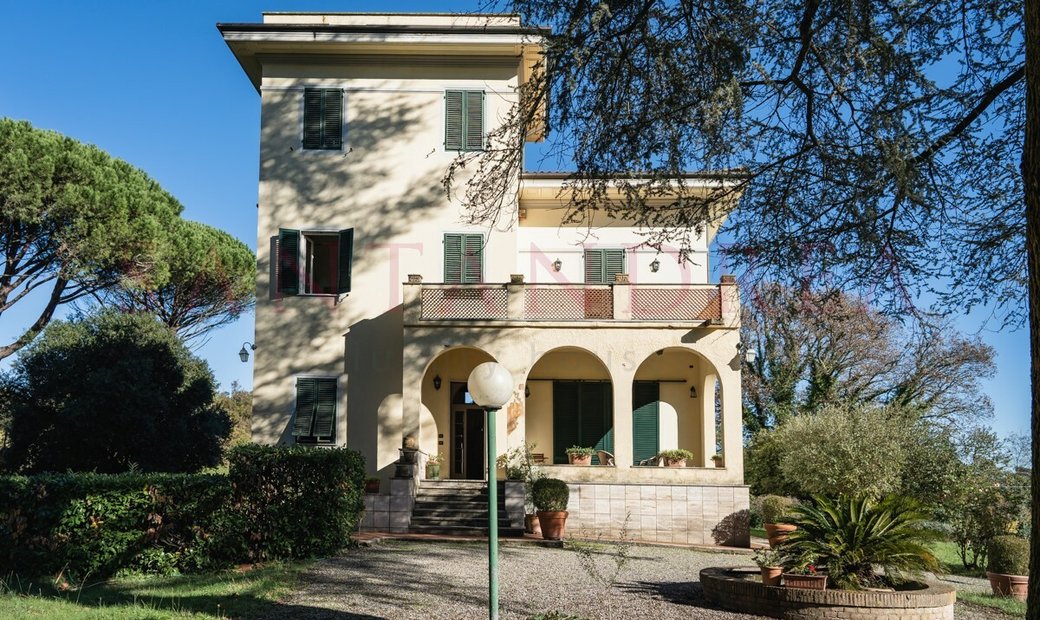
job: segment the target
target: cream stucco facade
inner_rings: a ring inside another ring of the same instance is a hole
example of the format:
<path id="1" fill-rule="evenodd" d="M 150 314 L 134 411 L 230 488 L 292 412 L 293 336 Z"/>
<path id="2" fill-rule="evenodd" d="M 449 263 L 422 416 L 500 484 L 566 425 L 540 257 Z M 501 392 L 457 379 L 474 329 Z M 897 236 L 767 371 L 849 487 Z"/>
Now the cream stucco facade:
<path id="1" fill-rule="evenodd" d="M 490 225 L 466 225 L 458 199 L 446 196 L 440 180 L 458 152 L 446 147 L 446 91 L 483 92 L 483 131 L 504 120 L 540 51 L 540 30 L 522 26 L 514 16 L 269 13 L 260 24 L 221 24 L 219 29 L 260 96 L 261 106 L 253 440 L 273 444 L 293 443 L 299 378 L 329 379 L 335 387 L 334 433 L 327 440 L 362 452 L 373 475 L 391 477 L 404 436 L 416 435 L 424 452 L 445 454 L 445 477 L 474 477 L 464 459 L 488 460 L 467 421 L 464 382 L 475 364 L 493 359 L 508 367 L 516 383 L 514 398 L 498 415 L 499 453 L 532 442 L 545 457 L 544 471 L 581 486 L 586 497 L 625 495 L 626 484 L 721 489 L 730 513 L 746 508 L 741 442 L 739 354 L 739 297 L 734 283 L 709 284 L 708 249 L 719 222 L 710 222 L 692 242 L 691 262 L 641 246 L 640 229 L 597 215 L 588 226 L 563 224 L 562 175 L 522 175 L 503 219 Z M 563 411 L 554 411 L 554 386 L 580 382 L 606 385 L 614 466 L 577 467 L 553 462 Z M 353 235 L 349 293 L 306 294 L 282 294 L 279 238 L 289 228 L 305 245 L 350 228 Z M 657 384 L 657 446 L 689 449 L 694 461 L 681 470 L 638 464 L 633 451 L 633 388 L 639 381 Z M 342 93 L 342 144 L 337 148 L 304 148 L 304 89 L 322 89 Z M 481 235 L 480 282 L 446 284 L 445 235 Z M 586 284 L 585 262 L 589 249 L 623 250 L 625 275 L 606 283 Z M 688 183 L 708 191 L 729 182 L 725 177 L 691 176 Z M 618 521 L 592 512 L 582 517 L 592 526 Z M 714 504 L 698 514 L 724 518 Z M 716 467 L 710 458 L 720 450 L 725 467 Z M 697 534 L 681 540 L 704 540 L 702 522 Z M 719 493 L 696 491 L 696 497 L 719 497 Z"/>

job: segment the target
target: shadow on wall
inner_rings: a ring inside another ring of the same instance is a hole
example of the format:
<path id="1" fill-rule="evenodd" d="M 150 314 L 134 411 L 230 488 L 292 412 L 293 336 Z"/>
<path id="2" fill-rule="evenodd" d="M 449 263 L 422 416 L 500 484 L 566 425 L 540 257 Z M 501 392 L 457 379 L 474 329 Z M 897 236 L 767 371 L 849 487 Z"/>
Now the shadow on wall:
<path id="1" fill-rule="evenodd" d="M 395 396 L 400 399 L 403 360 L 401 354 L 403 343 L 402 308 L 398 306 L 374 318 L 361 320 L 350 327 L 350 331 L 344 337 L 344 362 L 343 371 L 347 377 L 347 446 L 364 454 L 369 471 L 387 469 L 389 465 L 381 467 L 378 460 L 380 441 L 388 442 L 383 451 L 392 450 L 400 445 L 402 420 L 399 406 L 395 408 L 391 402 Z M 397 415 L 379 415 L 384 412 Z"/>

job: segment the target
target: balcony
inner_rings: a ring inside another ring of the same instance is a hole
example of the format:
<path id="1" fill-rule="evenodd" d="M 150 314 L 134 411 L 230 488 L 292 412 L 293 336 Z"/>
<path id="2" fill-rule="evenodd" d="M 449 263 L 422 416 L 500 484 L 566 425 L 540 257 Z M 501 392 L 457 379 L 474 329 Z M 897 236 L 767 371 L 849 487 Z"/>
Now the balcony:
<path id="1" fill-rule="evenodd" d="M 634 323 L 663 324 L 679 324 L 683 327 L 735 327 L 739 325 L 739 298 L 733 276 L 724 276 L 718 285 L 666 284 L 630 284 L 623 273 L 613 285 L 557 284 L 524 284 L 522 276 L 513 276 L 509 284 L 423 284 L 421 276 L 411 275 L 405 286 L 405 323 L 409 325 L 526 323 L 548 326 L 578 322 L 590 322 L 607 326 L 630 326 Z"/>

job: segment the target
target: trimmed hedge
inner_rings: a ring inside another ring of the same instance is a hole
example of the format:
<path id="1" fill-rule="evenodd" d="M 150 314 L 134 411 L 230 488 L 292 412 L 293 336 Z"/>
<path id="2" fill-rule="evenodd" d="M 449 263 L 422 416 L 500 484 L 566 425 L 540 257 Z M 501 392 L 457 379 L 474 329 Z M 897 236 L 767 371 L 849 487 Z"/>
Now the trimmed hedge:
<path id="1" fill-rule="evenodd" d="M 298 558 L 331 553 L 349 544 L 349 535 L 359 521 L 363 505 L 364 460 L 357 452 L 340 449 L 281 448 L 247 445 L 233 450 L 229 475 L 125 473 L 112 475 L 87 473 L 45 474 L 29 477 L 0 477 L 0 574 L 15 573 L 30 577 L 61 574 L 72 581 L 107 577 L 123 569 L 165 573 L 210 570 L 241 562 Z"/>
<path id="2" fill-rule="evenodd" d="M 988 561 L 987 570 L 994 573 L 1016 575 L 1029 575 L 1029 558 L 1030 544 L 1028 539 L 1022 537 L 1010 535 L 1003 535 L 992 538 L 988 546 Z"/>

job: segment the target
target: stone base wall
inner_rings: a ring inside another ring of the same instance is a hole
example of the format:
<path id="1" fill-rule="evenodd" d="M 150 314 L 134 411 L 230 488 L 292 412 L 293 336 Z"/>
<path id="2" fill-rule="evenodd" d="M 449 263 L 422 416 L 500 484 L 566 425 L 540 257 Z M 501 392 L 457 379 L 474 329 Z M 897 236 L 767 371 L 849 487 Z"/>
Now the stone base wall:
<path id="1" fill-rule="evenodd" d="M 750 547 L 748 511 L 749 507 L 749 489 L 743 485 L 680 485 L 568 483 L 571 491 L 566 536 L 618 538 L 624 528 L 626 538 L 637 541 L 694 545 L 722 545 L 740 547 Z"/>
<path id="2" fill-rule="evenodd" d="M 936 584 L 920 589 L 895 592 L 875 592 L 768 587 L 757 581 L 748 578 L 749 574 L 759 575 L 758 569 L 736 570 L 720 568 L 708 568 L 701 571 L 700 578 L 705 598 L 710 602 L 729 610 L 791 620 L 879 620 L 953 620 L 956 591 L 948 586 Z"/>
<path id="3" fill-rule="evenodd" d="M 364 531 L 373 531 L 402 533 L 408 531 L 417 488 L 417 481 L 413 478 L 393 478 L 389 480 L 389 494 L 366 494 L 364 498 L 365 509 L 359 528 Z"/>

